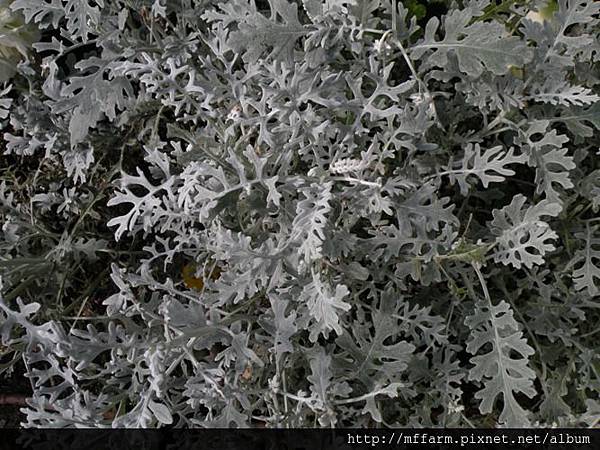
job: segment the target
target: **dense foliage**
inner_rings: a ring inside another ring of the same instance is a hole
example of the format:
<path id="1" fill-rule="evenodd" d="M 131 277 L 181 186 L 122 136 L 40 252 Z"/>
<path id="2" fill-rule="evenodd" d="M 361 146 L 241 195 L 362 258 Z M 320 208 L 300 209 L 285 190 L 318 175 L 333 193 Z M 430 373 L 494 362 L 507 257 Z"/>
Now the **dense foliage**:
<path id="1" fill-rule="evenodd" d="M 383 0 L 1 0 L 0 7 L 0 119 L 4 139 L 0 167 L 1 372 L 23 370 L 33 386 L 24 424 L 31 427 L 287 426 L 595 426 L 600 420 L 599 298 L 600 288 L 600 3 L 586 0 L 409 2 Z"/>

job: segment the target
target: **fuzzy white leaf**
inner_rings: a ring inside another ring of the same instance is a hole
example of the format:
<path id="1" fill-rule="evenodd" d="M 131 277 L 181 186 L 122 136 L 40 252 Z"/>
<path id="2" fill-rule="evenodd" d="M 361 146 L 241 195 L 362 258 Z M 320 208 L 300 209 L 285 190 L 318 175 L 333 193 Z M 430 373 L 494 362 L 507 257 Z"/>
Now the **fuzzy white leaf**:
<path id="1" fill-rule="evenodd" d="M 517 269 L 523 266 L 530 268 L 544 263 L 544 255 L 548 252 L 555 250 L 555 246 L 546 241 L 557 239 L 558 235 L 550 228 L 549 224 L 540 219 L 545 216 L 556 216 L 561 210 L 560 204 L 545 200 L 524 209 L 526 199 L 523 195 L 517 194 L 510 204 L 499 210 L 493 210 L 494 219 L 491 223 L 492 232 L 496 235 L 497 251 L 494 255 L 494 260 L 505 265 L 510 264 Z"/>
<path id="2" fill-rule="evenodd" d="M 517 401 L 514 394 L 521 393 L 531 398 L 537 393 L 533 385 L 535 373 L 528 365 L 528 358 L 535 353 L 525 339 L 519 325 L 513 317 L 513 312 L 508 303 L 501 301 L 497 306 L 481 300 L 476 303 L 474 313 L 465 319 L 465 323 L 471 330 L 471 335 L 467 345 L 467 351 L 475 356 L 470 359 L 474 366 L 469 372 L 469 379 L 483 383 L 484 387 L 475 394 L 475 398 L 481 400 L 479 408 L 482 414 L 490 414 L 499 395 L 503 396 L 503 408 L 499 418 L 501 424 L 507 427 L 526 427 L 530 424 L 527 413 Z"/>

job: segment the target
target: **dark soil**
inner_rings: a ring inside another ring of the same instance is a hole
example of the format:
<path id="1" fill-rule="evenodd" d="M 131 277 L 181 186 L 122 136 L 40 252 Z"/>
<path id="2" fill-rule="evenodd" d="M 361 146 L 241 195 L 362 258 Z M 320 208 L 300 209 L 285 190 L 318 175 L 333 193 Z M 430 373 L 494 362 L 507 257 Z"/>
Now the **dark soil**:
<path id="1" fill-rule="evenodd" d="M 23 363 L 21 362 L 15 365 L 14 370 L 8 377 L 4 374 L 0 375 L 0 400 L 5 400 L 8 395 L 13 399 L 18 396 L 31 396 L 31 386 L 28 379 L 25 377 Z M 21 422 L 25 420 L 25 416 L 20 411 L 21 405 L 8 405 L 0 403 L 0 428 L 19 428 Z"/>

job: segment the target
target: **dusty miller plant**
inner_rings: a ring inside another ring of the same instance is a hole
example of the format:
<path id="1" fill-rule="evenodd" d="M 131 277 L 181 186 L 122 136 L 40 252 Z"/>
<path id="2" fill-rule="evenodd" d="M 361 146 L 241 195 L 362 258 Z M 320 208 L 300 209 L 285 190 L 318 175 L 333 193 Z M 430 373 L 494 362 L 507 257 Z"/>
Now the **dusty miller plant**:
<path id="1" fill-rule="evenodd" d="M 25 427 L 189 427 L 428 426 L 596 426 L 600 420 L 599 300 L 600 286 L 600 167 L 599 163 L 600 97 L 600 3 L 583 0 L 560 0 L 553 9 L 541 1 L 473 1 L 433 2 L 418 17 L 400 2 L 385 0 L 85 0 L 5 0 L 0 4 L 2 76 L 0 117 L 4 141 L 0 166 L 1 372 L 23 371 L 31 383 Z"/>

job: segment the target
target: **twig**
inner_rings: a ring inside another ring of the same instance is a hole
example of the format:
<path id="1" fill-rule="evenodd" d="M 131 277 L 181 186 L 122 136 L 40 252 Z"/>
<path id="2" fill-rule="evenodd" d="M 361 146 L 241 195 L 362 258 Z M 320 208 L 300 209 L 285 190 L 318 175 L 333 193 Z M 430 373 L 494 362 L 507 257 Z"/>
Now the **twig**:
<path id="1" fill-rule="evenodd" d="M 0 394 L 0 405 L 21 406 L 27 406 L 26 402 L 27 396 L 23 394 Z"/>

